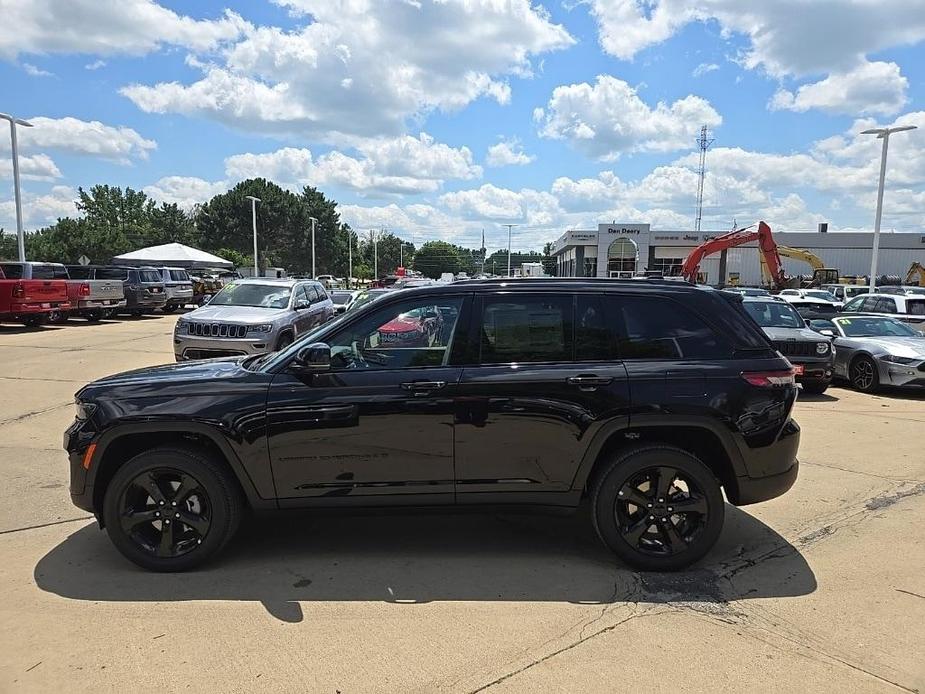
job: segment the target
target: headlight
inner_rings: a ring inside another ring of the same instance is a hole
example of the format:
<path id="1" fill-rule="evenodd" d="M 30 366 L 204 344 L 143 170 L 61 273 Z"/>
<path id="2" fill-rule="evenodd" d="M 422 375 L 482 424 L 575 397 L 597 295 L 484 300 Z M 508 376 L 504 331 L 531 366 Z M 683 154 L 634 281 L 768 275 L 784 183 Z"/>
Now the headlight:
<path id="1" fill-rule="evenodd" d="M 258 332 L 267 333 L 272 330 L 272 324 L 263 324 L 257 325 L 248 326 L 248 332 Z"/>
<path id="2" fill-rule="evenodd" d="M 95 404 L 83 402 L 75 399 L 76 411 L 76 419 L 84 421 L 90 418 L 97 408 Z"/>
<path id="3" fill-rule="evenodd" d="M 189 321 L 178 320 L 175 325 L 174 332 L 177 333 L 181 331 L 186 331 Z"/>
<path id="4" fill-rule="evenodd" d="M 829 343 L 825 342 L 821 342 L 816 344 L 816 350 L 817 354 L 822 355 L 828 353 L 830 347 Z"/>
<path id="5" fill-rule="evenodd" d="M 919 359 L 909 357 L 905 357 L 894 355 L 888 355 L 881 357 L 882 360 L 898 364 L 910 364 L 919 361 Z"/>

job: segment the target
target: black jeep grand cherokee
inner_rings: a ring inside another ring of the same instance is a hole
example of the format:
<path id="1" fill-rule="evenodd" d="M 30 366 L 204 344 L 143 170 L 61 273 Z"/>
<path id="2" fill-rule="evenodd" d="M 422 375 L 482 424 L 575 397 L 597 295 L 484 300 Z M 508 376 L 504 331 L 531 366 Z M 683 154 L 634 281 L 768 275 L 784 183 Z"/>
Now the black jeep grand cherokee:
<path id="1" fill-rule="evenodd" d="M 789 415 L 798 393 L 791 368 L 742 309 L 737 296 L 666 280 L 621 281 L 533 279 L 473 281 L 398 291 L 322 327 L 280 352 L 262 356 L 201 361 L 144 369 L 100 379 L 77 392 L 77 419 L 65 434 L 74 504 L 95 514 L 120 552 L 151 571 L 189 570 L 218 553 L 232 537 L 247 506 L 256 510 L 306 507 L 469 506 L 482 504 L 573 508 L 588 496 L 599 537 L 626 563 L 645 570 L 678 570 L 701 558 L 718 539 L 724 519 L 724 495 L 738 506 L 782 495 L 795 482 L 800 431 Z"/>

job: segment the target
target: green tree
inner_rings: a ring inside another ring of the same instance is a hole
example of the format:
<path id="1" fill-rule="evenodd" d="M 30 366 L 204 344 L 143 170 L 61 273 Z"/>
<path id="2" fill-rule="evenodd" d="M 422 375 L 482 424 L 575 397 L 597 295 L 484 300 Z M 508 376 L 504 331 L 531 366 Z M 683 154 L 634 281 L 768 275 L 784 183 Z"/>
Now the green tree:
<path id="1" fill-rule="evenodd" d="M 175 203 L 162 203 L 160 207 L 151 208 L 149 218 L 149 225 L 150 229 L 146 240 L 149 245 L 156 245 L 174 242 L 182 243 L 188 245 L 197 245 L 199 234 L 192 217 Z"/>
<path id="2" fill-rule="evenodd" d="M 442 241 L 431 241 L 423 244 L 419 250 L 414 254 L 413 266 L 415 270 L 420 272 L 424 275 L 435 279 L 445 272 L 458 273 L 462 267 L 463 263 L 458 248 L 452 244 Z"/>
<path id="3" fill-rule="evenodd" d="M 136 248 L 123 234 L 120 227 L 98 227 L 87 219 L 61 218 L 54 224 L 39 230 L 26 236 L 26 252 L 28 258 L 52 262 L 75 263 L 81 255 L 86 255 L 94 263 L 108 263 L 115 256 Z"/>
<path id="4" fill-rule="evenodd" d="M 221 248 L 214 252 L 214 254 L 232 263 L 236 267 L 253 267 L 253 256 L 245 254 L 233 249 L 227 248 Z"/>
<path id="5" fill-rule="evenodd" d="M 116 230 L 134 246 L 139 248 L 148 245 L 147 241 L 151 233 L 151 221 L 155 203 L 143 192 L 127 188 L 123 189 L 117 186 L 95 185 L 88 191 L 78 187 L 79 198 L 76 202 L 77 209 L 82 213 L 85 220 L 94 228 L 110 232 Z"/>

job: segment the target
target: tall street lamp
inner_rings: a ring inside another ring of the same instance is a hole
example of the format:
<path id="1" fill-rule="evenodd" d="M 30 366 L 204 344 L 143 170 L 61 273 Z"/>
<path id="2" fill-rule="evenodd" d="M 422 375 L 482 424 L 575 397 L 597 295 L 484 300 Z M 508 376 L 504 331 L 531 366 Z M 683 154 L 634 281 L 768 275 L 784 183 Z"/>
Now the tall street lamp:
<path id="1" fill-rule="evenodd" d="M 4 113 L 0 113 L 0 118 L 9 121 L 11 133 L 12 163 L 13 168 L 14 190 L 17 230 L 18 256 L 19 262 L 25 262 L 24 231 L 23 226 L 20 181 L 18 155 L 18 147 L 16 126 L 20 125 L 24 127 L 33 127 L 31 123 Z"/>
<path id="2" fill-rule="evenodd" d="M 885 180 L 885 176 L 889 137 L 893 133 L 917 129 L 915 125 L 907 125 L 884 128 L 873 128 L 864 131 L 860 134 L 875 134 L 878 138 L 883 140 L 881 158 L 878 193 L 873 241 L 869 292 L 875 293 L 879 246 L 882 210 Z"/>
<path id="3" fill-rule="evenodd" d="M 507 276 L 510 277 L 512 276 L 511 262 L 512 234 L 512 228 L 520 225 L 514 224 L 504 224 L 501 226 L 506 226 L 509 232 L 508 253 L 508 259 Z"/>
<path id="4" fill-rule="evenodd" d="M 312 224 L 311 231 L 312 257 L 312 279 L 316 279 L 316 263 L 315 240 L 315 232 L 316 224 L 318 220 L 314 217 L 309 217 Z"/>
<path id="5" fill-rule="evenodd" d="M 253 237 L 254 267 L 254 276 L 259 278 L 258 259 L 257 229 L 256 204 L 261 201 L 258 197 L 247 195 L 246 198 L 252 201 L 252 215 Z"/>
<path id="6" fill-rule="evenodd" d="M 352 232 L 348 227 L 347 231 L 348 239 L 348 267 L 347 288 L 351 289 L 352 287 Z"/>

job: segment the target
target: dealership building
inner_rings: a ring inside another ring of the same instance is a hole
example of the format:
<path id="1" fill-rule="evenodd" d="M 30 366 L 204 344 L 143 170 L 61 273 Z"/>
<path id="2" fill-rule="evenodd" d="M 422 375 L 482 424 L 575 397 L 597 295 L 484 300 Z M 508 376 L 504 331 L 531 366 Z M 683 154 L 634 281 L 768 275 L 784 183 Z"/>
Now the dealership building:
<path id="1" fill-rule="evenodd" d="M 600 224 L 597 230 L 568 230 L 554 242 L 553 254 L 557 263 L 557 275 L 569 277 L 630 277 L 648 271 L 662 271 L 665 275 L 678 274 L 681 265 L 693 248 L 722 234 L 715 232 L 652 230 L 648 224 Z M 778 245 L 809 251 L 821 258 L 826 267 L 839 269 L 841 275 L 869 275 L 873 234 L 869 232 L 825 232 L 825 225 L 821 225 L 818 232 L 772 232 Z M 751 242 L 704 258 L 700 267 L 706 283 L 717 284 L 737 281 L 741 285 L 761 285 L 762 281 L 757 242 Z M 884 233 L 880 237 L 880 248 L 877 275 L 897 275 L 904 278 L 912 262 L 925 263 L 925 233 Z M 812 275 L 812 269 L 804 262 L 796 259 L 781 258 L 787 275 Z"/>

